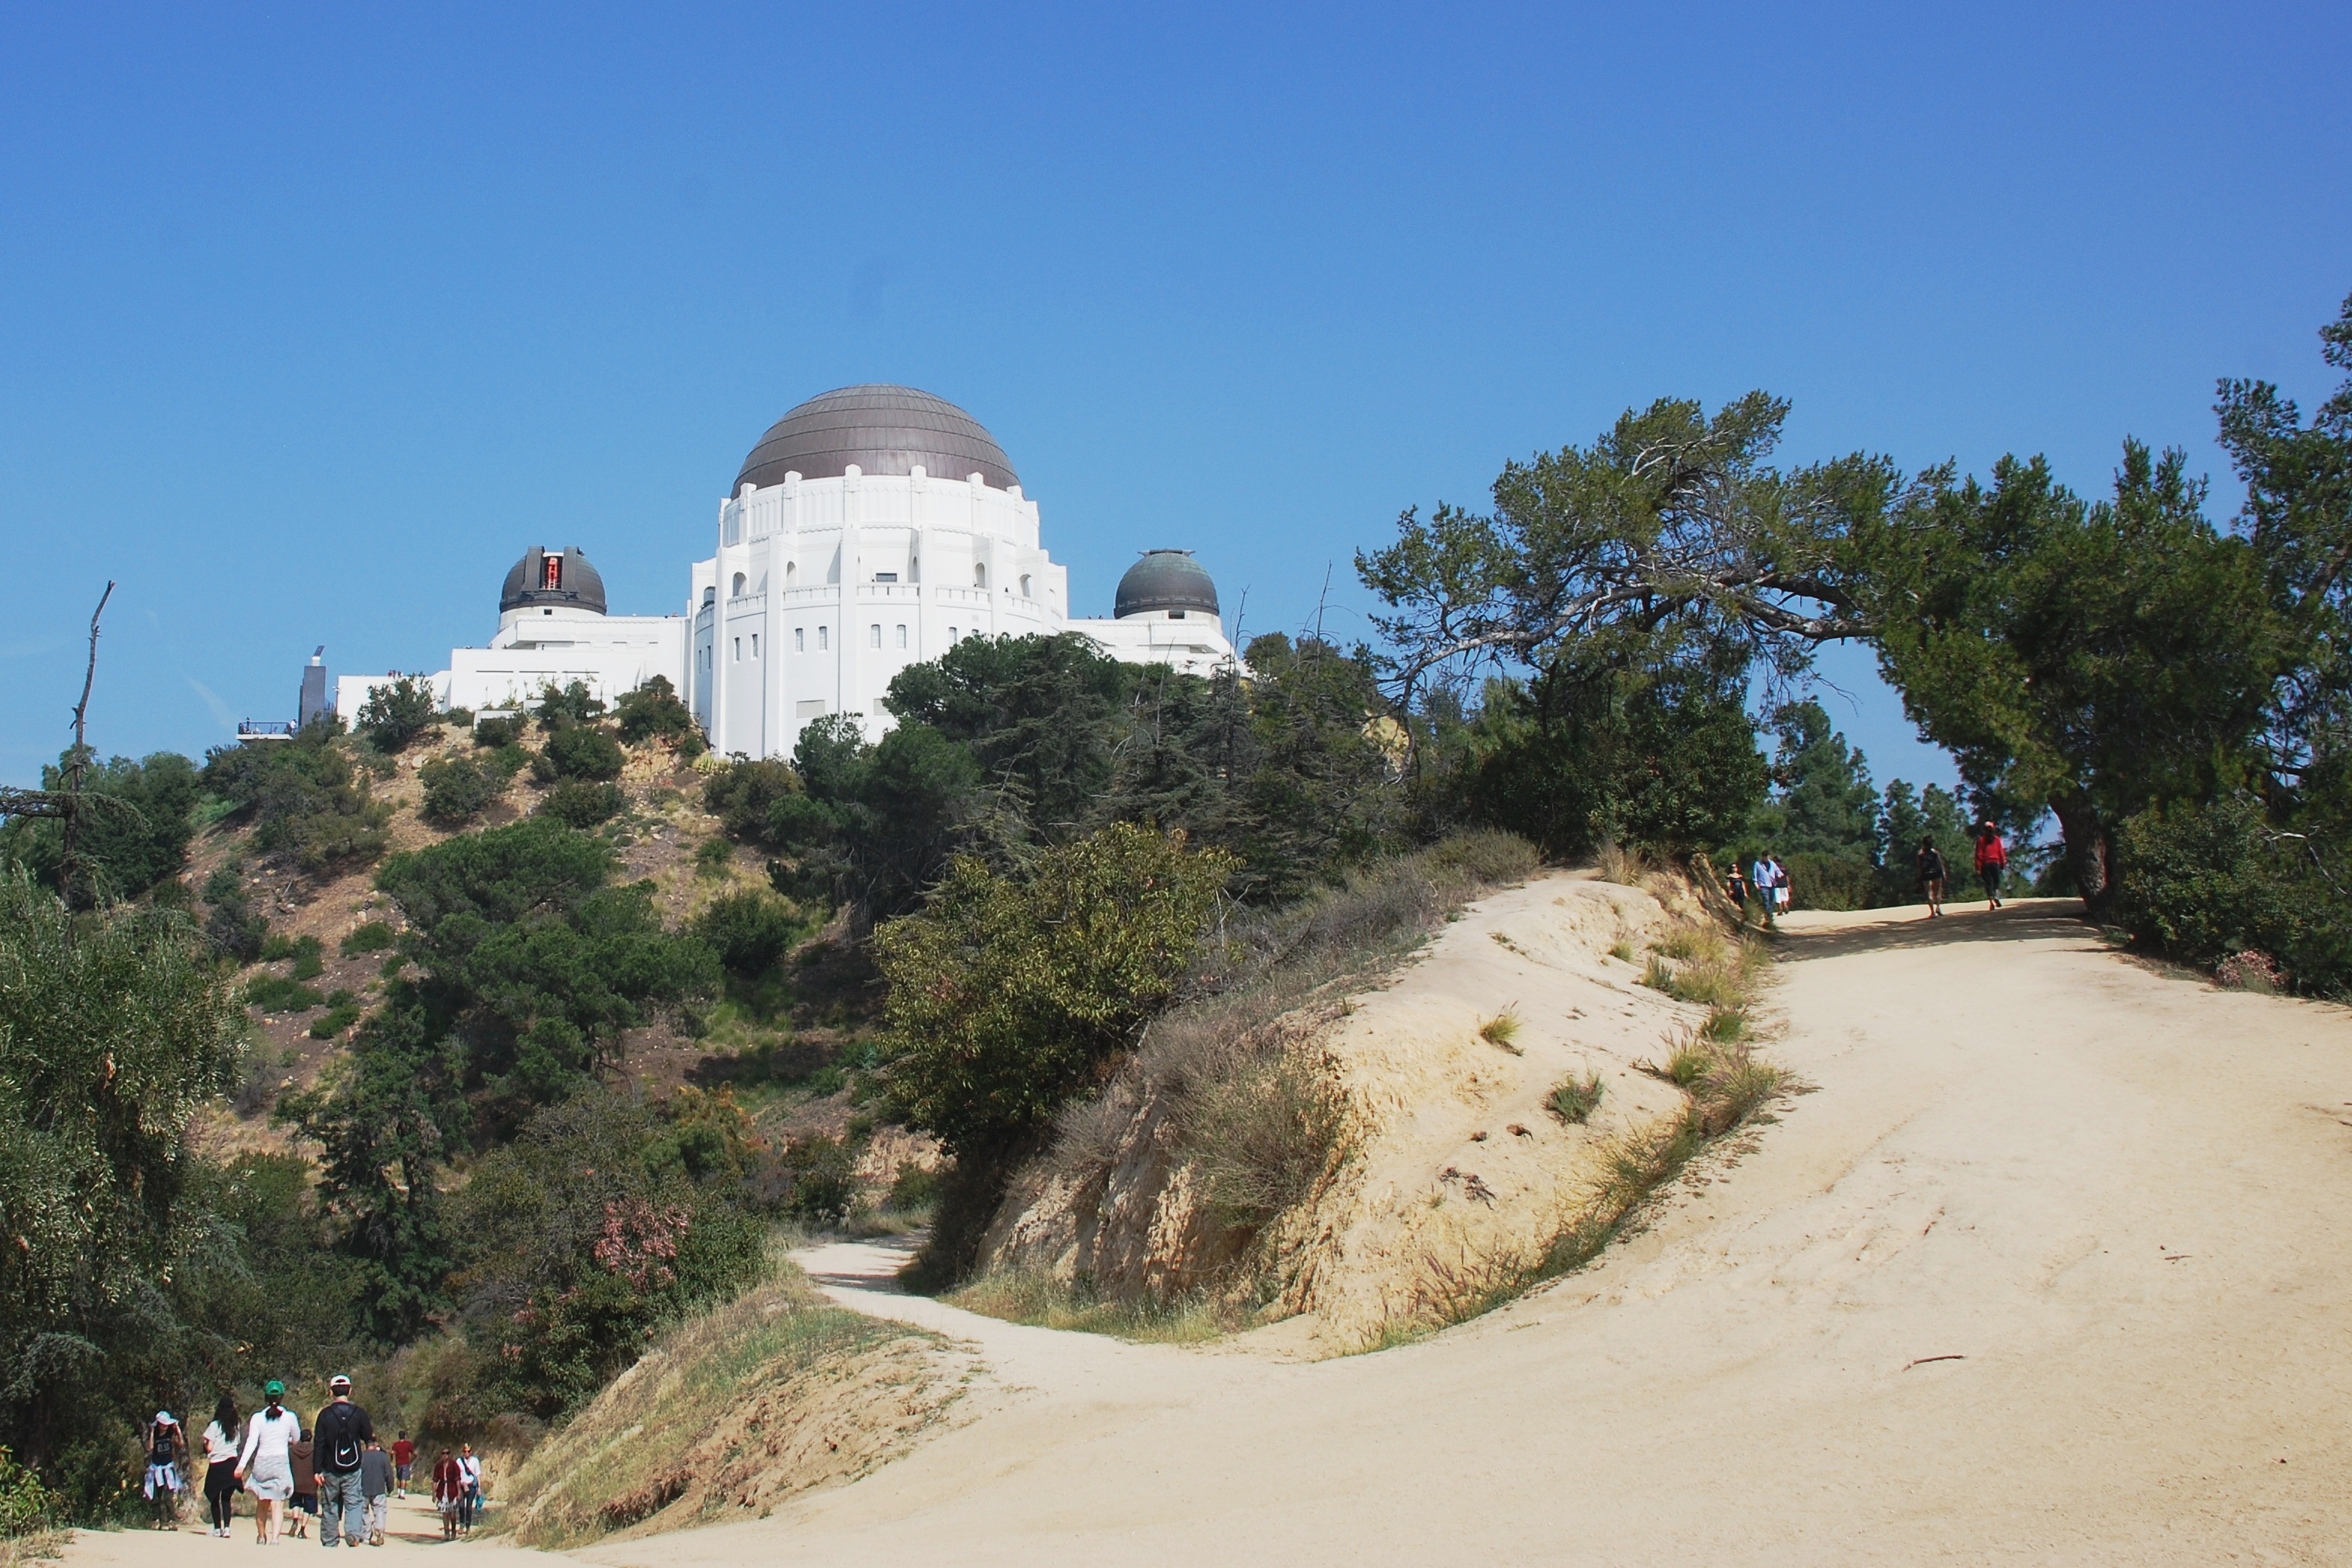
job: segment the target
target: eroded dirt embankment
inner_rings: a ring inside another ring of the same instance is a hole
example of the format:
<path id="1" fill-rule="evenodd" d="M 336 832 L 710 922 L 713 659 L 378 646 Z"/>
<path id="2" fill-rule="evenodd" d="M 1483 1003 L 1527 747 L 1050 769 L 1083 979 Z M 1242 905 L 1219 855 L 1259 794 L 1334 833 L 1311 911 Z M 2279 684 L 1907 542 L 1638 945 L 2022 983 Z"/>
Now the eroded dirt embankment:
<path id="1" fill-rule="evenodd" d="M 1349 1111 L 1348 1156 L 1259 1242 L 1272 1280 L 1263 1315 L 1297 1320 L 1286 1332 L 1318 1352 L 1360 1348 L 1400 1322 L 1444 1316 L 1433 1301 L 1488 1258 L 1538 1252 L 1589 1197 L 1603 1151 L 1621 1134 L 1683 1113 L 1685 1096 L 1637 1066 L 1664 1060 L 1669 1035 L 1696 1028 L 1706 1012 L 1639 984 L 1649 942 L 1676 919 L 1652 892 L 1557 871 L 1480 899 L 1375 990 L 1319 1000 L 1291 1015 L 1283 1048 L 1310 1055 L 1338 1085 Z M 1041 1270 L 1105 1289 L 1171 1293 L 1220 1286 L 1239 1261 L 1232 1230 L 1220 1226 L 1197 1168 L 1180 1152 L 1169 1105 L 1147 1094 L 1127 1107 L 1109 1160 L 1076 1175 L 1048 1160 L 1022 1173 L 986 1244 L 985 1268 Z M 1589 1075 L 1604 1085 L 1601 1105 L 1581 1126 L 1549 1111 L 1545 1100 L 1565 1079 Z M 1501 1041 L 1481 1030 L 1507 1013 L 1518 1023 Z"/>

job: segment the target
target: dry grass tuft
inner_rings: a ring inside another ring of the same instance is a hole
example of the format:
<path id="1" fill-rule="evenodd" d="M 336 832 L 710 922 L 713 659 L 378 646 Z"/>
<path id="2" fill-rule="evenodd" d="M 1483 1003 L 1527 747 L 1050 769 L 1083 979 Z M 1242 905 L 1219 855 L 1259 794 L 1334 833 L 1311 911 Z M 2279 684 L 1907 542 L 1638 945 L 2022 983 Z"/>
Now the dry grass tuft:
<path id="1" fill-rule="evenodd" d="M 1478 1029 L 1479 1037 L 1486 1042 L 1518 1055 L 1524 1055 L 1524 1051 L 1514 1043 L 1523 1026 L 1522 1019 L 1514 1008 L 1507 1009 L 1483 1023 Z"/>
<path id="2" fill-rule="evenodd" d="M 1103 1298 L 1084 1279 L 1066 1284 L 1041 1272 L 1024 1270 L 990 1274 L 941 1299 L 961 1308 L 1010 1321 L 1057 1330 L 1097 1333 L 1137 1342 L 1196 1344 L 1247 1325 L 1248 1314 L 1243 1307 L 1200 1292 L 1169 1302 Z"/>
<path id="3" fill-rule="evenodd" d="M 61 1530 L 36 1529 L 13 1535 L 0 1536 L 0 1568 L 19 1568 L 35 1562 L 60 1558 L 70 1541 L 69 1532 Z"/>
<path id="4" fill-rule="evenodd" d="M 1602 880 L 1621 885 L 1639 887 L 1654 868 L 1640 848 L 1605 843 L 1597 852 L 1598 876 Z"/>
<path id="5" fill-rule="evenodd" d="M 1605 1086 L 1598 1075 L 1588 1071 L 1582 1078 L 1570 1077 L 1556 1087 L 1546 1100 L 1547 1108 L 1564 1121 L 1572 1124 L 1584 1124 L 1605 1095 Z"/>

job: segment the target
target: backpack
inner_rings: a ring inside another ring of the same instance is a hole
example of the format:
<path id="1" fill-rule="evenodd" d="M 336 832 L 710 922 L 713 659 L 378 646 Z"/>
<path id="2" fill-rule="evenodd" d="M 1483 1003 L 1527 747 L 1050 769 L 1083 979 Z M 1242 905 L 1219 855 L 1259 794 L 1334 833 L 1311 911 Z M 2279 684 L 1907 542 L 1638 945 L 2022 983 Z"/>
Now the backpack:
<path id="1" fill-rule="evenodd" d="M 322 1414 L 316 1428 L 319 1447 L 323 1453 L 325 1467 L 339 1473 L 347 1473 L 360 1468 L 362 1447 L 356 1421 L 357 1406 L 349 1405 L 335 1405 Z"/>

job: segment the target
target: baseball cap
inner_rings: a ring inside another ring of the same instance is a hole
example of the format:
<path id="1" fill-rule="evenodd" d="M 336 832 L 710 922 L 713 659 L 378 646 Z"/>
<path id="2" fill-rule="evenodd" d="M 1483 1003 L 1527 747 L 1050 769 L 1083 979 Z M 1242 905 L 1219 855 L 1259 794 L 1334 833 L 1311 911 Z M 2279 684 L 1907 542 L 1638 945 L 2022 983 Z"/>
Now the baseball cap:
<path id="1" fill-rule="evenodd" d="M 330 1377 L 327 1384 L 331 1389 L 348 1389 L 352 1385 L 350 1378 L 344 1374 L 338 1373 Z"/>
<path id="2" fill-rule="evenodd" d="M 263 1393 L 268 1397 L 281 1397 L 285 1392 L 285 1385 L 282 1381 L 273 1378 L 265 1383 Z"/>

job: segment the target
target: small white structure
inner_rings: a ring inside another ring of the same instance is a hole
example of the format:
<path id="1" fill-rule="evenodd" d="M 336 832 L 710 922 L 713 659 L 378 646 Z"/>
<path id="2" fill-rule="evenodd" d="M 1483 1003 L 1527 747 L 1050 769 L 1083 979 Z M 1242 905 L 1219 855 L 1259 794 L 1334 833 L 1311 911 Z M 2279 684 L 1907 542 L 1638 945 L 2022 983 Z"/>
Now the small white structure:
<path id="1" fill-rule="evenodd" d="M 1123 578 L 1112 619 L 1074 619 L 1068 615 L 1066 573 L 1042 547 L 1038 513 L 993 437 L 960 407 L 903 385 L 860 385 L 825 394 L 794 407 L 755 445 L 718 511 L 714 555 L 693 565 L 685 616 L 608 616 L 602 579 L 578 549 L 529 551 L 506 579 L 498 633 L 486 648 L 453 650 L 449 668 L 429 677 L 438 703 L 480 710 L 530 705 L 547 686 L 581 681 L 607 704 L 658 674 L 668 678 L 721 755 L 789 756 L 807 723 L 833 714 L 853 715 L 870 740 L 894 723 L 881 702 L 892 678 L 906 666 L 938 658 L 961 638 L 1081 632 L 1118 659 L 1208 676 L 1234 660 L 1211 579 L 1185 551 L 1150 551 Z M 371 690 L 394 676 L 344 676 L 336 682 L 336 711 L 353 722 Z"/>
<path id="2" fill-rule="evenodd" d="M 604 584 L 577 546 L 555 552 L 534 546 L 509 572 L 500 598 L 499 626 L 487 647 L 452 649 L 450 668 L 428 677 L 438 706 L 478 710 L 517 708 L 535 703 L 545 688 L 580 681 L 606 704 L 661 674 L 681 693 L 685 690 L 687 621 L 681 616 L 617 616 L 607 615 Z M 372 689 L 398 678 L 397 672 L 380 676 L 341 676 L 336 682 L 336 712 L 354 723 Z"/>

